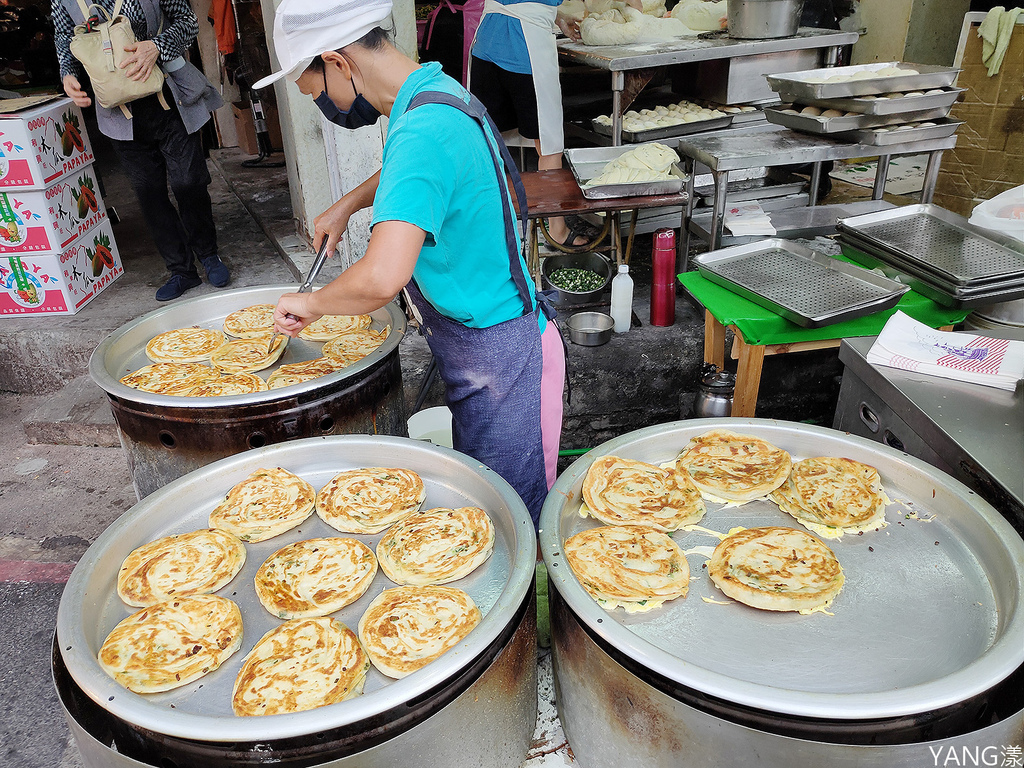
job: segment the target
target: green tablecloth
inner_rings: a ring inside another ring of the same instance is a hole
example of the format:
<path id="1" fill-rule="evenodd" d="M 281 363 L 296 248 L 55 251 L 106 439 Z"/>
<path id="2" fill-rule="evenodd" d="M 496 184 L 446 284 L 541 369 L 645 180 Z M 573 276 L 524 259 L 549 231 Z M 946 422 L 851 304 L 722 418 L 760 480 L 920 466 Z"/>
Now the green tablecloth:
<path id="1" fill-rule="evenodd" d="M 891 315 L 898 309 L 913 318 L 934 328 L 961 322 L 971 310 L 947 308 L 912 290 L 904 294 L 896 308 L 818 328 L 804 328 L 706 279 L 697 271 L 678 274 L 679 281 L 721 324 L 737 326 L 747 344 L 765 345 L 877 335 Z"/>

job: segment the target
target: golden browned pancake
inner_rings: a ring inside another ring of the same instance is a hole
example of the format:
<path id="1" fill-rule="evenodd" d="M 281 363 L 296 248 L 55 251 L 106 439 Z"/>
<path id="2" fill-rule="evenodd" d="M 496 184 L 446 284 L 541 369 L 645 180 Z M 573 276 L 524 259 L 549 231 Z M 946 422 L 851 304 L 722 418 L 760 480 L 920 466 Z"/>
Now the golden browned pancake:
<path id="1" fill-rule="evenodd" d="M 211 357 L 211 363 L 217 370 L 233 374 L 258 371 L 271 366 L 279 359 L 287 345 L 289 337 L 282 334 L 274 339 L 273 346 L 268 354 L 268 347 L 272 334 L 265 335 L 233 340 L 216 350 Z"/>
<path id="2" fill-rule="evenodd" d="M 372 550 L 361 542 L 351 538 L 336 537 L 311 539 L 291 544 L 277 551 L 262 564 L 255 577 L 255 587 L 258 598 L 265 608 L 279 618 L 288 619 L 326 616 L 357 600 L 368 588 L 377 571 L 377 561 Z"/>
<path id="3" fill-rule="evenodd" d="M 193 326 L 164 332 L 150 340 L 145 349 L 146 355 L 154 362 L 182 363 L 203 361 L 209 359 L 213 352 L 227 341 L 222 332 Z"/>
<path id="4" fill-rule="evenodd" d="M 193 388 L 212 382 L 220 377 L 219 372 L 202 363 L 153 363 L 125 376 L 120 381 L 127 386 L 151 393 L 180 396 L 185 396 Z"/>
<path id="5" fill-rule="evenodd" d="M 321 357 L 312 360 L 282 365 L 268 377 L 267 383 L 270 389 L 275 389 L 301 383 L 333 373 L 345 367 L 343 363 L 326 357 Z"/>
<path id="6" fill-rule="evenodd" d="M 306 340 L 322 342 L 328 341 L 344 333 L 351 331 L 368 329 L 372 321 L 371 315 L 366 314 L 360 315 L 325 315 L 302 329 L 299 333 L 299 337 Z"/>
<path id="7" fill-rule="evenodd" d="M 406 469 L 373 467 L 346 471 L 339 473 L 321 489 L 317 496 L 316 505 L 317 514 L 330 526 L 342 532 L 355 533 L 376 533 L 418 510 L 425 497 L 425 487 L 418 473 Z"/>
<path id="8" fill-rule="evenodd" d="M 354 330 L 342 334 L 325 343 L 322 350 L 323 355 L 342 362 L 347 365 L 357 361 L 371 353 L 385 341 L 387 333 L 369 330 Z"/>
<path id="9" fill-rule="evenodd" d="M 354 633 L 338 620 L 327 618 L 292 619 L 265 634 L 246 657 L 234 684 L 232 706 L 236 716 L 272 715 L 304 711 L 346 700 L 361 693 L 369 665 L 367 658 Z"/>
<path id="10" fill-rule="evenodd" d="M 687 471 L 704 496 L 710 500 L 747 501 L 765 497 L 784 482 L 789 474 L 792 464 L 789 454 L 764 440 L 753 436 L 739 434 L 726 430 L 713 430 L 692 439 L 677 459 L 676 466 Z"/>
<path id="11" fill-rule="evenodd" d="M 803 524 L 807 524 L 845 529 L 867 530 L 884 524 L 886 499 L 879 474 L 874 467 L 849 459 L 832 457 L 817 457 L 805 459 L 794 464 L 788 480 L 772 493 L 771 498 L 786 512 Z"/>
<path id="12" fill-rule="evenodd" d="M 197 595 L 172 599 L 141 610 L 120 622 L 107 637 L 100 649 L 98 659 L 100 666 L 118 682 L 136 693 L 152 693 L 170 690 L 187 684 L 216 669 L 240 647 L 242 636 L 242 619 L 237 605 L 230 600 L 212 595 Z"/>
<path id="13" fill-rule="evenodd" d="M 731 598 L 756 608 L 779 611 L 806 611 L 829 604 L 841 590 L 844 580 L 842 569 L 834 554 L 820 539 L 799 529 L 782 527 L 761 527 L 741 530 L 728 536 L 718 544 L 708 564 L 709 576 L 718 588 Z"/>
<path id="14" fill-rule="evenodd" d="M 481 615 L 473 600 L 463 591 L 447 586 L 404 586 L 385 590 L 371 602 L 358 622 L 359 639 L 375 667 L 383 674 L 393 678 L 401 678 L 421 668 L 436 659 L 464 638 L 480 621 Z"/>
<path id="15" fill-rule="evenodd" d="M 443 584 L 462 578 L 472 572 L 491 555 L 495 536 L 493 525 L 483 509 L 473 507 L 454 508 L 437 508 L 412 514 L 397 523 L 386 532 L 377 545 L 377 556 L 382 570 L 394 582 L 405 585 Z"/>
<path id="16" fill-rule="evenodd" d="M 125 559 L 118 574 L 117 593 L 126 604 L 139 607 L 149 606 L 176 597 L 215 592 L 232 580 L 245 562 L 246 554 L 244 545 L 238 538 L 226 532 L 214 529 L 204 529 L 187 533 L 164 537 L 137 548 Z"/>
<path id="17" fill-rule="evenodd" d="M 669 467 L 664 468 L 642 462 L 611 456 L 604 456 L 594 460 L 583 483 L 583 495 L 586 507 L 581 509 L 581 514 L 591 514 L 600 521 L 612 525 L 635 524 L 649 526 L 662 531 L 673 531 L 682 526 L 696 523 L 704 516 L 705 508 L 700 493 L 685 472 Z"/>
<path id="18" fill-rule="evenodd" d="M 570 567 L 589 594 L 608 611 L 620 606 L 630 613 L 646 611 L 659 607 L 666 601 L 685 596 L 688 590 L 689 568 L 683 552 L 668 535 L 645 526 L 626 525 L 591 528 L 575 535 L 565 541 L 564 552 Z"/>
<path id="19" fill-rule="evenodd" d="M 210 526 L 233 534 L 244 541 L 251 542 L 263 541 L 297 526 L 312 514 L 316 496 L 313 487 L 303 479 L 281 468 L 257 470 L 230 490 L 224 501 L 211 512 L 209 520 Z"/>
<path id="20" fill-rule="evenodd" d="M 218 397 L 254 393 L 268 390 L 268 384 L 258 375 L 251 373 L 237 373 L 239 374 L 224 375 L 213 381 L 190 389 L 186 394 L 190 397 Z"/>
<path id="21" fill-rule="evenodd" d="M 248 338 L 262 335 L 273 332 L 274 323 L 273 318 L 275 304 L 257 304 L 230 313 L 224 320 L 224 332 L 231 336 L 239 338 Z"/>

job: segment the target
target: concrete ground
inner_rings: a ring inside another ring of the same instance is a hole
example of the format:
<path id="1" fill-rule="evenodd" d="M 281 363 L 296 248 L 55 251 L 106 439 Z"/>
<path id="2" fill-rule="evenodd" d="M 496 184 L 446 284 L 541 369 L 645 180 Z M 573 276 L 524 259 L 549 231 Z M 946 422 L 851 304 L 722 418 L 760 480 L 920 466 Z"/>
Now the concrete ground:
<path id="1" fill-rule="evenodd" d="M 15 768 L 69 768 L 81 764 L 60 713 L 50 679 L 49 652 L 61 592 L 72 567 L 106 526 L 137 502 L 105 397 L 87 376 L 88 356 L 104 337 L 118 327 L 158 307 L 153 294 L 167 277 L 134 197 L 109 153 L 96 141 L 106 204 L 117 208 L 121 221 L 114 229 L 126 272 L 74 317 L 0 318 L 0 530 L 0 608 L 4 617 L 0 651 L 5 661 L 0 670 L 0 765 Z M 636 286 L 634 309 L 641 326 L 599 348 L 569 346 L 572 396 L 566 412 L 563 448 L 589 448 L 626 431 L 686 416 L 696 391 L 703 346 L 703 312 L 681 296 L 677 302 L 677 321 L 670 329 L 649 326 L 650 238 L 640 237 L 632 265 Z M 230 288 L 297 281 L 308 257 L 294 234 L 284 169 L 242 169 L 240 152 L 222 149 L 211 158 L 212 194 L 223 260 L 233 272 Z M 841 370 L 834 351 L 769 358 L 765 364 L 759 415 L 831 424 Z M 551 706 L 550 678 L 542 689 L 547 705 L 531 765 L 562 764 L 569 758 Z M 406 399 L 410 411 L 428 363 L 426 345 L 411 333 L 400 348 Z M 429 391 L 425 406 L 441 404 L 442 388 L 438 381 Z M 218 291 L 205 283 L 185 298 Z M 328 265 L 324 276 L 329 279 L 339 268 Z"/>

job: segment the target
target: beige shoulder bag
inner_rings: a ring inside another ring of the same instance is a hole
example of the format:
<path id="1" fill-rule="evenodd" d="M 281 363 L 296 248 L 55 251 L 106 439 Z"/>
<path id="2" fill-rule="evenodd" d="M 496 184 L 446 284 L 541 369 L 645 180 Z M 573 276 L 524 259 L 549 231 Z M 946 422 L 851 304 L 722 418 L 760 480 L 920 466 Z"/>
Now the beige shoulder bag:
<path id="1" fill-rule="evenodd" d="M 163 109 L 170 109 L 162 93 L 164 74 L 156 64 L 145 81 L 136 81 L 127 77 L 120 65 L 131 54 L 124 49 L 137 43 L 129 18 L 121 14 L 122 0 L 116 0 L 112 17 L 103 6 L 93 4 L 87 6 L 84 0 L 76 0 L 87 23 L 74 26 L 74 35 L 70 42 L 70 51 L 86 70 L 90 78 L 97 102 L 105 108 L 120 107 L 126 118 L 131 119 L 131 113 L 125 105 L 134 100 L 157 93 Z M 102 17 L 91 13 L 94 8 L 102 13 Z"/>

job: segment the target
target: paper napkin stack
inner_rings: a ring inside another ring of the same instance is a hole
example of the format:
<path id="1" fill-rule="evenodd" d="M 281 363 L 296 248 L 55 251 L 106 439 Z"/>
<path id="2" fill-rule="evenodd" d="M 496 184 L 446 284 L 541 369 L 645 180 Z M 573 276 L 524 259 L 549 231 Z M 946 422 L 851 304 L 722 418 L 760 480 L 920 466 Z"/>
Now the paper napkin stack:
<path id="1" fill-rule="evenodd" d="M 1024 342 L 979 336 L 966 333 L 937 331 L 898 310 L 888 321 L 867 354 L 869 363 L 999 388 L 1012 391 L 1020 379 L 1024 378 Z"/>
<path id="2" fill-rule="evenodd" d="M 734 236 L 757 235 L 775 235 L 776 231 L 768 215 L 757 202 L 749 202 L 727 206 L 724 218 L 724 225 Z"/>

